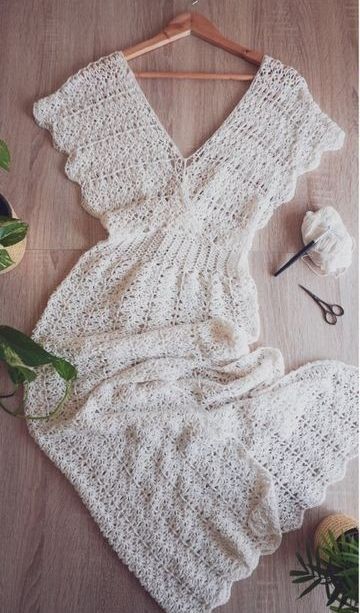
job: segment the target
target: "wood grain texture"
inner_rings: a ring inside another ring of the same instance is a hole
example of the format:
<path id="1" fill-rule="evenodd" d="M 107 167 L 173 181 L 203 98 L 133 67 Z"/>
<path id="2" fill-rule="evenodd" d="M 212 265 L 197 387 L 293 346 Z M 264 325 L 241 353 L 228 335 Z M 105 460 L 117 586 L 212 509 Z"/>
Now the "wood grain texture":
<path id="1" fill-rule="evenodd" d="M 357 359 L 357 268 L 355 264 L 340 280 L 316 278 L 301 262 L 276 280 L 269 274 L 301 244 L 299 229 L 305 210 L 333 203 L 354 235 L 357 227 L 357 4 L 355 0 L 200 0 L 195 8 L 214 21 L 225 35 L 295 66 L 307 80 L 315 99 L 348 133 L 344 148 L 339 152 L 325 154 L 319 169 L 300 178 L 294 200 L 278 210 L 268 225 L 256 238 L 250 262 L 258 287 L 263 327 L 259 343 L 282 348 L 287 370 L 314 359 L 337 358 L 353 364 Z M 0 137 L 8 141 L 13 159 L 11 174 L 0 176 L 0 189 L 12 202 L 18 214 L 30 223 L 28 250 L 21 265 L 10 274 L 0 277 L 0 321 L 30 332 L 53 290 L 76 262 L 81 253 L 106 235 L 98 223 L 80 208 L 78 187 L 64 177 L 64 158 L 52 148 L 49 135 L 35 126 L 31 112 L 33 101 L 59 87 L 67 77 L 92 60 L 156 34 L 173 16 L 190 8 L 190 2 L 180 0 L 68 0 L 0 0 L 0 37 L 2 49 L 0 68 Z M 25 425 L 1 413 L 0 442 L 0 564 L 0 612 L 11 613 L 159 613 L 160 609 L 110 549 L 69 483 L 37 447 L 28 434 Z M 357 514 L 356 462 L 352 462 L 343 481 L 331 487 L 322 506 L 306 514 L 303 529 L 284 537 L 281 547 L 273 556 L 263 558 L 251 578 L 234 586 L 231 600 L 218 613 L 326 613 L 325 600 L 320 590 L 303 601 L 295 601 L 298 589 L 290 583 L 288 573 L 294 562 L 294 552 L 310 537 L 318 519 L 334 510 Z M 249 85 L 238 82 L 142 81 L 147 97 L 185 156 L 211 135 Z M 249 71 L 249 65 L 199 40 L 188 38 L 131 63 L 135 70 Z M 347 315 L 333 328 L 323 323 L 317 308 L 297 286 L 298 281 L 317 291 L 319 295 L 341 303 Z"/>

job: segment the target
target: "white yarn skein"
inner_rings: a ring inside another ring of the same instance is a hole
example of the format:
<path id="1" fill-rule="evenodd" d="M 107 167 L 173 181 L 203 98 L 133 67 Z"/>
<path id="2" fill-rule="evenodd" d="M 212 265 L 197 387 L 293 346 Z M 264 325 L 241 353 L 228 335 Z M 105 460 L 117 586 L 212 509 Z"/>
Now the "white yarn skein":
<path id="1" fill-rule="evenodd" d="M 319 275 L 329 275 L 338 276 L 344 273 L 351 263 L 354 241 L 348 232 L 338 212 L 332 206 L 328 206 L 315 211 L 308 211 L 305 215 L 301 229 L 304 245 L 313 240 L 319 239 L 315 246 L 313 246 L 303 259 L 312 270 Z M 307 260 L 308 257 L 315 265 L 315 269 Z"/>

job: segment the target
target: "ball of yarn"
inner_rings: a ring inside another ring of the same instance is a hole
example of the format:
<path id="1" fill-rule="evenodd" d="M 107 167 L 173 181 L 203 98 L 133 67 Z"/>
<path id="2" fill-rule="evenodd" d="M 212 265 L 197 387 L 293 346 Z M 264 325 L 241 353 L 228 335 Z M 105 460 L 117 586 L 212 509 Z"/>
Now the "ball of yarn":
<path id="1" fill-rule="evenodd" d="M 316 267 L 309 266 L 318 274 L 339 276 L 350 266 L 352 260 L 353 240 L 346 228 L 338 212 L 332 206 L 328 206 L 315 211 L 308 211 L 304 218 L 301 229 L 304 244 L 317 239 L 323 234 L 325 235 L 306 253 Z"/>

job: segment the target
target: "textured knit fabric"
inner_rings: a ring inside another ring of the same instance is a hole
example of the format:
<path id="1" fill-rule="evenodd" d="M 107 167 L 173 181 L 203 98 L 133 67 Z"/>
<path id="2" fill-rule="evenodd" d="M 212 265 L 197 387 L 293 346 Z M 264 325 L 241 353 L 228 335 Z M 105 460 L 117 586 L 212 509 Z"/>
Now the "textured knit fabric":
<path id="1" fill-rule="evenodd" d="M 67 154 L 66 174 L 80 184 L 84 208 L 100 219 L 110 236 L 85 253 L 51 298 L 34 332 L 34 339 L 76 364 L 79 374 L 72 396 L 58 418 L 28 423 L 32 436 L 74 485 L 113 548 L 165 610 L 172 613 L 205 613 L 228 600 L 232 583 L 249 575 L 258 563 L 259 556 L 276 550 L 282 533 L 300 526 L 304 510 L 322 502 L 327 483 L 342 478 L 347 459 L 356 453 L 357 369 L 335 361 L 315 362 L 285 376 L 281 352 L 271 348 L 248 349 L 259 333 L 256 290 L 246 261 L 256 230 L 264 226 L 277 206 L 293 197 L 297 176 L 316 167 L 323 151 L 340 148 L 345 134 L 315 103 L 301 75 L 266 55 L 248 91 L 218 130 L 191 156 L 184 158 L 156 117 L 122 54 L 118 52 L 92 63 L 69 79 L 58 91 L 34 104 L 34 114 L 38 124 L 51 130 L 55 147 Z M 46 369 L 29 389 L 26 411 L 40 415 L 51 411 L 62 392 L 62 382 Z"/>

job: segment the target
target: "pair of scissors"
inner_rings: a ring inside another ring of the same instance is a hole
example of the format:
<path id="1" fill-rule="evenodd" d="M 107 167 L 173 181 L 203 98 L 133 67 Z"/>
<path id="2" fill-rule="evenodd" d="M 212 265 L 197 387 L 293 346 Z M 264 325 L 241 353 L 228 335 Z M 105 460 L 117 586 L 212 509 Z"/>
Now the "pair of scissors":
<path id="1" fill-rule="evenodd" d="M 314 301 L 318 304 L 322 311 L 324 319 L 328 324 L 333 325 L 337 324 L 337 318 L 344 315 L 344 311 L 343 307 L 337 304 L 328 304 L 313 293 L 309 290 L 300 284 L 299 285 L 306 293 L 312 297 Z"/>

